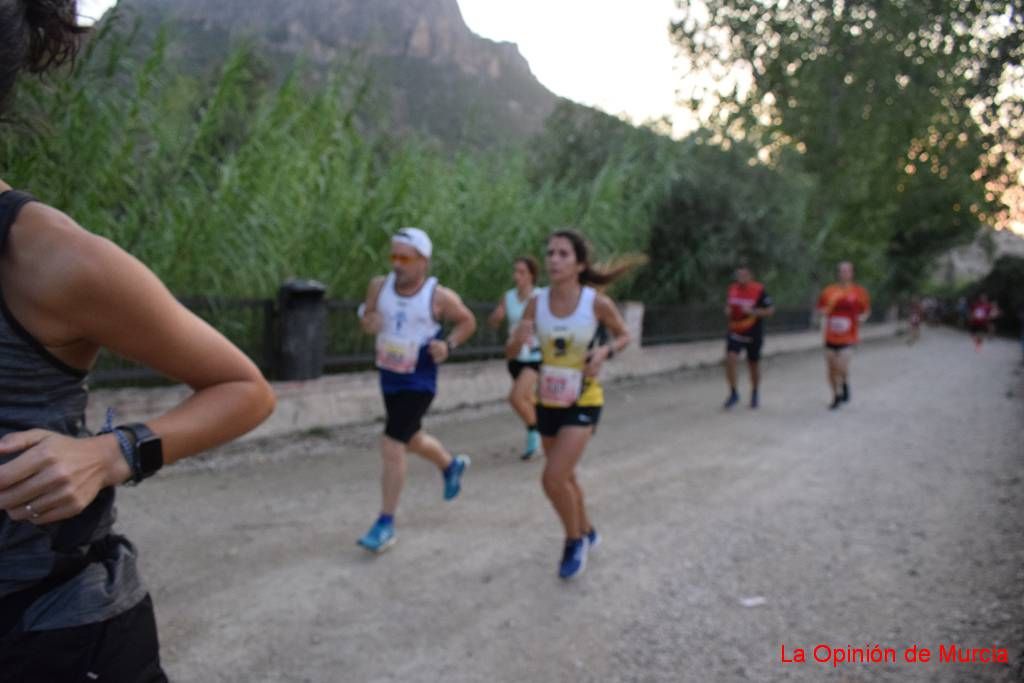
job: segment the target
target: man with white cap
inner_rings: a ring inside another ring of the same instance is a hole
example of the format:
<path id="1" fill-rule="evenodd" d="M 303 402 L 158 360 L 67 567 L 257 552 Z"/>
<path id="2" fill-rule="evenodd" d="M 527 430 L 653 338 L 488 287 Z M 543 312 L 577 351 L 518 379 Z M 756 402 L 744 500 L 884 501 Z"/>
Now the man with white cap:
<path id="1" fill-rule="evenodd" d="M 437 278 L 429 275 L 432 244 L 428 235 L 419 228 L 405 227 L 392 236 L 390 247 L 391 273 L 371 279 L 361 315 L 363 332 L 376 335 L 376 358 L 387 417 L 380 445 L 383 464 L 381 514 L 371 528 L 359 541 L 359 545 L 372 552 L 383 552 L 395 542 L 394 519 L 406 473 L 406 451 L 412 451 L 436 465 L 443 475 L 445 500 L 455 499 L 461 488 L 461 478 L 470 461 L 466 455 L 451 455 L 438 440 L 422 430 L 421 421 L 436 393 L 437 366 L 449 358 L 451 352 L 475 333 L 476 323 L 474 316 L 455 292 L 438 284 Z M 442 321 L 454 325 L 447 337 L 442 338 Z"/>

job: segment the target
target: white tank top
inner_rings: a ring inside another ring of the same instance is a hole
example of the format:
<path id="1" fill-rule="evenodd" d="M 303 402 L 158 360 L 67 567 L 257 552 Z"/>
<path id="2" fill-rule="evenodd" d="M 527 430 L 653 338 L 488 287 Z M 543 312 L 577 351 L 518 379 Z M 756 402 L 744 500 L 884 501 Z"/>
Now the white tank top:
<path id="1" fill-rule="evenodd" d="M 594 308 L 596 292 L 592 287 L 583 286 L 577 307 L 569 316 L 562 318 L 554 316 L 550 309 L 548 288 L 539 289 L 536 296 L 535 330 L 541 346 L 542 364 L 539 391 L 541 404 L 548 407 L 599 406 L 603 404 L 603 392 L 599 383 L 594 379 L 582 377 L 589 349 L 596 335 L 599 323 Z"/>
<path id="2" fill-rule="evenodd" d="M 376 338 L 376 364 L 379 368 L 402 374 L 410 374 L 415 372 L 421 348 L 436 338 L 441 326 L 434 317 L 432 308 L 433 296 L 438 281 L 436 277 L 429 277 L 416 293 L 408 297 L 399 295 L 395 290 L 395 276 L 392 271 L 387 277 L 381 288 L 377 300 L 377 310 L 382 319 L 382 327 Z"/>

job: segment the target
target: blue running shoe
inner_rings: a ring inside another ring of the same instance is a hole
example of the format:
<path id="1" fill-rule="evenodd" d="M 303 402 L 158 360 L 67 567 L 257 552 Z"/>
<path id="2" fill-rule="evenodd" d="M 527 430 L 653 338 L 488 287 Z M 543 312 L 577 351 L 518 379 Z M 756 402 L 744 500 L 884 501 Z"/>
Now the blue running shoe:
<path id="1" fill-rule="evenodd" d="M 465 455 L 457 455 L 453 459 L 450 465 L 443 471 L 444 487 L 444 500 L 451 500 L 458 496 L 461 489 L 461 479 L 464 472 L 470 464 L 470 458 Z"/>
<path id="2" fill-rule="evenodd" d="M 750 401 L 750 409 L 757 409 L 759 406 L 759 399 L 758 390 L 752 390 Z"/>
<path id="3" fill-rule="evenodd" d="M 738 403 L 740 399 L 738 392 L 734 388 L 730 392 L 729 396 L 723 405 L 723 409 L 730 409 Z"/>
<path id="4" fill-rule="evenodd" d="M 593 549 L 600 545 L 602 539 L 600 535 L 594 527 L 591 527 L 590 531 L 587 532 L 586 537 L 588 548 L 588 552 Z"/>
<path id="5" fill-rule="evenodd" d="M 526 443 L 523 454 L 521 456 L 521 460 L 529 460 L 539 451 L 541 444 L 541 440 L 539 432 L 535 429 L 531 429 L 527 431 Z"/>
<path id="6" fill-rule="evenodd" d="M 583 538 L 579 539 L 571 539 L 566 541 L 562 558 L 559 569 L 559 577 L 566 580 L 571 579 L 579 575 L 584 571 L 586 565 L 588 542 Z"/>
<path id="7" fill-rule="evenodd" d="M 363 537 L 358 540 L 358 545 L 371 552 L 378 553 L 382 553 L 395 543 L 396 539 L 393 523 L 378 520 Z"/>

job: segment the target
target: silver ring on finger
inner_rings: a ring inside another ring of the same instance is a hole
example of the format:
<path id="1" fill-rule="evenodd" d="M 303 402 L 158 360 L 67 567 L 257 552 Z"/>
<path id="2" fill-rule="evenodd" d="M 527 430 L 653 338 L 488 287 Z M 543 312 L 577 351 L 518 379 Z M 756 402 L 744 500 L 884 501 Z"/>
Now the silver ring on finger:
<path id="1" fill-rule="evenodd" d="M 30 503 L 25 505 L 25 509 L 30 515 L 32 519 L 37 519 L 40 517 L 40 513 L 34 511 Z"/>

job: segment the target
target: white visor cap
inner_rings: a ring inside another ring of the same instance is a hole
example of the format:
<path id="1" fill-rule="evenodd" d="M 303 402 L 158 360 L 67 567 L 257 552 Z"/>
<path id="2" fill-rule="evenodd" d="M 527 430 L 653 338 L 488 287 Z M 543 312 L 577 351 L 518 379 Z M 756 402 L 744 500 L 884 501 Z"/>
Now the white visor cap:
<path id="1" fill-rule="evenodd" d="M 432 252 L 432 243 L 426 232 L 421 229 L 414 227 L 403 227 L 398 230 L 396 234 L 392 237 L 392 242 L 402 243 L 411 246 L 425 258 L 430 259 Z"/>

